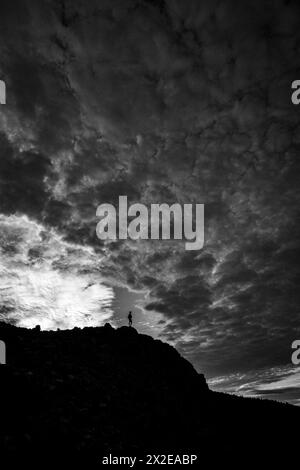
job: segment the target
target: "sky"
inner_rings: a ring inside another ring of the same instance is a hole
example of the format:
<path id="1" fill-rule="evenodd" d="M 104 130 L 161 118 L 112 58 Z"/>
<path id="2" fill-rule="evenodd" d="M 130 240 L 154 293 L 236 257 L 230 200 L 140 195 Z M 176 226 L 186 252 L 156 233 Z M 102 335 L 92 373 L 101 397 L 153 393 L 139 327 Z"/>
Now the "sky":
<path id="1" fill-rule="evenodd" d="M 123 0 L 31 0 L 3 0 L 0 7 L 0 79 L 6 82 L 6 104 L 0 107 L 0 319 L 19 326 L 52 329 L 103 325 L 107 321 L 116 326 L 126 324 L 127 310 L 133 310 L 135 325 L 139 331 L 171 343 L 205 375 L 214 389 L 299 403 L 299 369 L 291 364 L 292 342 L 300 337 L 298 247 L 299 185 L 300 109 L 291 103 L 291 82 L 300 78 L 299 6 L 296 1 L 271 1 Z M 101 241 L 96 235 L 96 208 L 103 203 L 118 204 L 119 195 L 126 195 L 129 203 L 205 204 L 205 244 L 200 251 L 186 251 L 182 240 L 135 240 Z"/>

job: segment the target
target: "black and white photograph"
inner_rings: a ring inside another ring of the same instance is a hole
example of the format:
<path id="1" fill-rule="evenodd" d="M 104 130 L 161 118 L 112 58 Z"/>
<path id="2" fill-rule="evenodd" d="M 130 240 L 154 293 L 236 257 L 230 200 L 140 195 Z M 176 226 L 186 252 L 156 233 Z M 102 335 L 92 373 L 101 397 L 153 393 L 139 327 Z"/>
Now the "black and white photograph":
<path id="1" fill-rule="evenodd" d="M 0 0 L 0 468 L 4 470 L 38 463 L 38 469 L 80 466 L 84 468 L 142 468 L 147 465 L 191 465 L 195 468 L 296 468 L 299 444 L 300 396 L 300 243 L 300 1 L 290 0 Z"/>

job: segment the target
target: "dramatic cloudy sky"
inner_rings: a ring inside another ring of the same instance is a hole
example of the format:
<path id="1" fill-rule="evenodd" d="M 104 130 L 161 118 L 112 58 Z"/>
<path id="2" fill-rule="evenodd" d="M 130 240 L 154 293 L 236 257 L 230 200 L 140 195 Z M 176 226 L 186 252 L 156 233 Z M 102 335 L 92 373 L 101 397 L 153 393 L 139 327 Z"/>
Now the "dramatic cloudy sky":
<path id="1" fill-rule="evenodd" d="M 0 79 L 5 80 L 7 88 L 7 104 L 0 107 L 0 319 L 22 326 L 31 327 L 38 323 L 44 328 L 68 328 L 78 325 L 124 324 L 124 317 L 130 308 L 135 312 L 135 323 L 139 331 L 170 341 L 210 379 L 215 389 L 289 400 L 296 403 L 300 400 L 300 371 L 291 365 L 291 342 L 300 337 L 297 258 L 299 189 L 300 108 L 291 104 L 291 82 L 300 78 L 300 10 L 296 1 L 142 0 L 11 0 L 0 2 Z M 117 204 L 119 195 L 127 195 L 130 203 L 205 203 L 205 247 L 200 251 L 185 251 L 182 241 L 135 241 L 101 242 L 95 234 L 97 205 L 104 202 Z"/>

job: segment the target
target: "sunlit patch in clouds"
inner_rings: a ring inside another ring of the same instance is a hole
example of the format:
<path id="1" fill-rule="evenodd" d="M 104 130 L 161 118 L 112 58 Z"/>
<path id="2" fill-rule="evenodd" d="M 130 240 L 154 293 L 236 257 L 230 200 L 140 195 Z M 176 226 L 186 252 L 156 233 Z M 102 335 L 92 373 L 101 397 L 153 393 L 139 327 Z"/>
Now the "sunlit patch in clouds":
<path id="1" fill-rule="evenodd" d="M 113 311 L 111 307 L 114 297 L 112 288 L 105 285 L 101 276 L 101 261 L 92 248 L 67 243 L 53 231 L 48 231 L 42 226 L 24 216 L 13 216 L 7 217 L 0 214 L 0 248 L 1 252 L 0 269 L 1 288 L 0 293 L 0 319 L 25 327 L 33 327 L 38 324 L 44 329 L 68 328 L 101 325 L 112 317 Z"/>

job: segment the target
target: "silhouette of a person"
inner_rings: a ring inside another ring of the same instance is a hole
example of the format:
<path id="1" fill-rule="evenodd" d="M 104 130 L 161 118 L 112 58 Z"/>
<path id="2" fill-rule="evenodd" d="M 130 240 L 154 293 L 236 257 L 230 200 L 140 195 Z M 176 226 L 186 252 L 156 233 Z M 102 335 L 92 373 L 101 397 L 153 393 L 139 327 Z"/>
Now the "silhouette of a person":
<path id="1" fill-rule="evenodd" d="M 133 326 L 132 325 L 132 313 L 130 310 L 128 316 L 129 327 Z"/>

